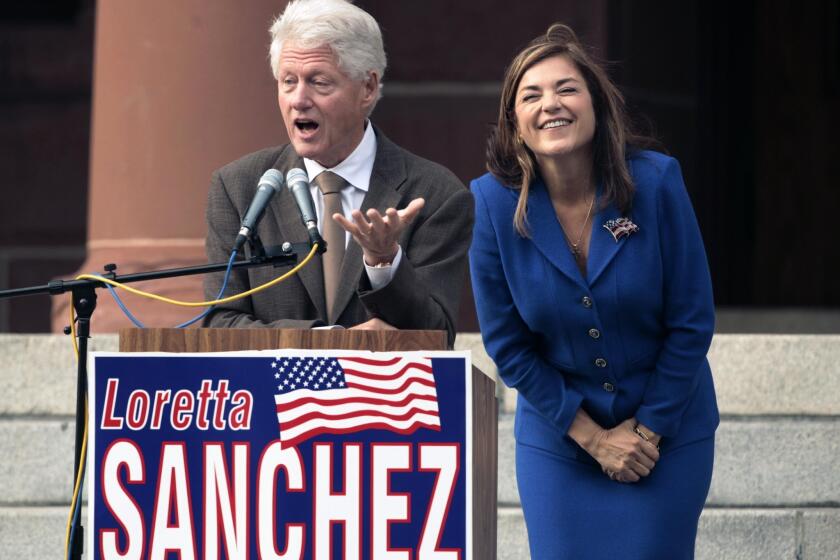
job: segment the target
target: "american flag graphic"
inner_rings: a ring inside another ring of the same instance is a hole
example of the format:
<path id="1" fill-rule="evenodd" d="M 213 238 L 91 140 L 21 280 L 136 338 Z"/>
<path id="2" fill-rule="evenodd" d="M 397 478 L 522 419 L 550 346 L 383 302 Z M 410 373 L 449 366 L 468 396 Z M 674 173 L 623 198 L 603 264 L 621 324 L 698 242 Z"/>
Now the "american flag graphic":
<path id="1" fill-rule="evenodd" d="M 624 217 L 609 220 L 602 226 L 611 233 L 617 243 L 622 236 L 628 236 L 632 233 L 639 231 L 639 227 L 628 218 Z"/>
<path id="2" fill-rule="evenodd" d="M 347 433 L 370 429 L 382 429 L 408 435 L 421 427 L 440 431 L 440 419 L 431 359 L 406 356 L 375 358 L 356 356 L 345 357 L 305 356 L 301 357 L 279 357 L 270 363 L 276 388 L 275 401 L 281 441 L 290 446 L 323 433 Z"/>

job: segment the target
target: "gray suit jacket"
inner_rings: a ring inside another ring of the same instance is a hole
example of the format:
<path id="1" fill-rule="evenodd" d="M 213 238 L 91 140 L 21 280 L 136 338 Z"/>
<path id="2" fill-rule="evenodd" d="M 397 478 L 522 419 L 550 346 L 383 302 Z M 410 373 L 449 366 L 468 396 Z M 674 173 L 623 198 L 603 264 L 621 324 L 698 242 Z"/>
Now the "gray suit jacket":
<path id="1" fill-rule="evenodd" d="M 444 167 L 418 157 L 398 147 L 377 130 L 377 151 L 369 188 L 361 209 L 375 208 L 382 212 L 389 207 L 403 208 L 414 198 L 423 197 L 427 203 L 400 238 L 403 257 L 392 281 L 379 290 L 372 290 L 363 266 L 361 248 L 351 239 L 347 248 L 341 273 L 342 279 L 333 316 L 327 317 L 320 255 L 294 277 L 250 297 L 217 307 L 204 319 L 204 325 L 212 327 L 239 327 L 308 328 L 324 324 L 354 325 L 376 316 L 398 328 L 447 330 L 451 346 L 455 335 L 454 325 L 466 270 L 466 254 L 471 241 L 474 212 L 473 197 L 461 182 Z M 271 167 L 285 173 L 293 167 L 303 168 L 303 162 L 290 144 L 255 152 L 225 166 L 213 173 L 208 199 L 206 251 L 210 262 L 223 262 L 227 260 L 244 214 L 254 195 L 260 176 Z M 308 241 L 308 237 L 293 198 L 285 187 L 271 202 L 256 231 L 265 246 Z M 233 270 L 225 295 L 239 293 L 275 278 L 291 267 Z M 217 273 L 205 277 L 205 294 L 208 299 L 216 298 L 224 275 Z"/>

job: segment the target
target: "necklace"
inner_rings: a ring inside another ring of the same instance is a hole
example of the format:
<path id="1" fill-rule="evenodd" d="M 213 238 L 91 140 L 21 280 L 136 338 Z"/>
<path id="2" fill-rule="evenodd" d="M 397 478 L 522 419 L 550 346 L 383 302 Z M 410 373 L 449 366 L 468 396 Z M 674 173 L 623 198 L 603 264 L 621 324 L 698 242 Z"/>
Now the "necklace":
<path id="1" fill-rule="evenodd" d="M 588 223 L 594 203 L 595 197 L 593 194 L 585 219 L 578 236 L 576 242 L 572 242 L 567 235 L 564 234 L 573 256 L 579 264 L 583 257 L 581 248 L 580 247 L 586 227 Z"/>

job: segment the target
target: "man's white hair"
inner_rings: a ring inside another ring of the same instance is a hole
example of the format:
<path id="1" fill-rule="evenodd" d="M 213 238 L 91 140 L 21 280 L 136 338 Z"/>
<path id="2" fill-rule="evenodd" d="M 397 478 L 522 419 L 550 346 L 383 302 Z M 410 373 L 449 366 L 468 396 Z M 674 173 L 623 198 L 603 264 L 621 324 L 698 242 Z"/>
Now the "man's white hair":
<path id="1" fill-rule="evenodd" d="M 370 71 L 376 72 L 379 78 L 380 89 L 377 100 L 381 95 L 382 80 L 386 66 L 386 58 L 380 29 L 376 21 L 371 15 L 346 0 L 294 0 L 288 4 L 285 10 L 270 26 L 271 43 L 269 52 L 271 69 L 275 79 L 279 79 L 280 56 L 284 44 L 288 43 L 306 49 L 329 45 L 335 55 L 339 68 L 353 80 L 364 80 Z"/>

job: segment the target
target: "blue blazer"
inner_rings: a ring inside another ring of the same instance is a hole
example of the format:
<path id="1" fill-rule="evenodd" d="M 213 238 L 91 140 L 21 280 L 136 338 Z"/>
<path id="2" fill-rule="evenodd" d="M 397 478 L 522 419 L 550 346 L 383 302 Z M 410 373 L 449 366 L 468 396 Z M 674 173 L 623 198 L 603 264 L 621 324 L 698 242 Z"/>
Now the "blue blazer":
<path id="1" fill-rule="evenodd" d="M 489 173 L 471 182 L 476 214 L 470 261 L 472 284 L 485 347 L 497 366 L 502 381 L 519 392 L 515 423 L 516 440 L 570 457 L 591 460 L 566 434 L 580 406 L 603 427 L 610 428 L 632 416 L 662 436 L 662 450 L 714 435 L 719 419 L 711 373 L 706 356 L 713 335 L 714 309 L 710 277 L 702 240 L 677 160 L 659 153 L 641 150 L 627 160 L 636 189 L 630 218 L 639 230 L 616 241 L 604 223 L 621 215 L 613 204 L 599 209 L 593 221 L 586 277 L 581 274 L 570 251 L 544 184 L 536 179 L 530 190 L 526 215 L 531 237 L 523 238 L 514 230 L 513 219 L 519 191 L 506 187 Z"/>

